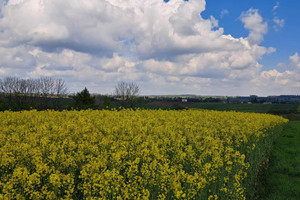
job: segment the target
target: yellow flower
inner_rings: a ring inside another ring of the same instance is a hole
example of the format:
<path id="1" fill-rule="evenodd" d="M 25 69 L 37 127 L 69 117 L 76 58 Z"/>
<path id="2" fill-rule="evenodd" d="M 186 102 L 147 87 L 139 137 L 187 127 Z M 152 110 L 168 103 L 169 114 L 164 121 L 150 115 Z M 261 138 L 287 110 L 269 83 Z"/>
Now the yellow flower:
<path id="1" fill-rule="evenodd" d="M 211 199 L 245 199 L 245 181 L 251 170 L 261 163 L 255 155 L 259 153 L 256 147 L 263 149 L 264 141 L 272 138 L 288 120 L 273 115 L 199 110 L 166 111 L 160 110 L 140 110 L 113 109 L 98 111 L 91 110 L 79 111 L 30 111 L 14 112 L 8 111 L 0 112 L 0 199 L 142 199 L 201 199 L 207 196 Z"/>

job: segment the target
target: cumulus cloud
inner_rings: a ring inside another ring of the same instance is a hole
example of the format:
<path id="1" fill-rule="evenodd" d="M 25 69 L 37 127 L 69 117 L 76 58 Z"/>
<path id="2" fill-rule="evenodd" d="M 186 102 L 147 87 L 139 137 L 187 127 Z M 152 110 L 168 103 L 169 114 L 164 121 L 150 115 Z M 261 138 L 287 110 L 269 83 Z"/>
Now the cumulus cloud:
<path id="1" fill-rule="evenodd" d="M 36 63 L 36 61 L 34 57 L 28 53 L 28 48 L 22 47 L 7 48 L 3 47 L 0 46 L 0 53 L 1 57 L 0 66 L 0 70 L 1 68 L 12 69 L 34 69 L 34 67 Z"/>
<path id="2" fill-rule="evenodd" d="M 49 76 L 64 78 L 68 84 L 70 91 L 78 91 L 86 86 L 93 92 L 109 93 L 118 81 L 134 81 L 141 85 L 142 91 L 146 94 L 180 93 L 245 95 L 253 89 L 250 84 L 254 85 L 261 80 L 271 80 L 270 75 L 261 75 L 262 67 L 258 61 L 266 54 L 274 53 L 275 48 L 259 46 L 269 27 L 255 8 L 242 13 L 240 18 L 246 29 L 250 32 L 248 37 L 235 38 L 230 35 L 225 35 L 223 29 L 214 17 L 203 18 L 201 14 L 205 10 L 206 0 L 173 0 L 166 3 L 162 0 L 108 0 L 101 1 L 89 0 L 82 1 L 76 0 L 9 0 L 2 8 L 3 15 L 0 19 L 0 76 L 13 75 L 30 77 Z M 281 76 L 289 76 L 288 73 Z"/>
<path id="3" fill-rule="evenodd" d="M 258 14 L 258 9 L 252 9 L 252 8 L 247 11 L 242 13 L 240 17 L 240 18 L 243 23 L 245 28 L 250 31 L 248 38 L 249 38 L 250 43 L 255 44 L 259 44 L 264 38 L 264 34 L 266 34 L 268 30 L 268 25 L 267 23 L 263 21 L 263 19 L 259 13 Z"/>
<path id="4" fill-rule="evenodd" d="M 158 58 L 163 59 L 172 59 L 174 56 L 186 53 L 199 53 L 205 51 L 224 49 L 240 48 L 240 45 L 221 37 L 223 33 L 223 28 L 218 28 L 218 21 L 213 17 L 204 20 L 199 14 L 205 10 L 205 0 L 193 0 L 186 2 L 180 0 L 172 1 L 165 3 L 161 0 L 141 2 L 136 0 L 134 1 L 74 1 L 68 0 L 64 1 L 54 0 L 53 1 L 39 0 L 16 1 L 10 0 L 3 10 L 4 17 L 0 20 L 0 28 L 2 31 L 0 35 L 1 44 L 5 46 L 16 46 L 23 44 L 39 47 L 48 52 L 60 50 L 65 48 L 83 52 L 97 54 L 100 56 L 111 56 L 116 52 L 123 54 L 129 51 L 134 53 L 140 59 Z M 213 27 L 217 29 L 212 31 Z"/>
<path id="5" fill-rule="evenodd" d="M 283 69 L 286 69 L 294 71 L 300 70 L 300 55 L 299 57 L 298 52 L 295 53 L 295 54 L 289 57 L 289 61 L 291 62 L 287 63 L 284 63 L 282 62 L 277 65 L 279 67 Z"/>
<path id="6" fill-rule="evenodd" d="M 54 51 L 66 48 L 77 51 L 93 53 L 101 55 L 112 55 L 114 51 L 118 51 L 122 45 L 118 38 L 125 37 L 126 31 L 124 24 L 130 24 L 130 16 L 124 14 L 120 8 L 116 7 L 105 1 L 61 1 L 57 0 L 51 1 L 41 0 L 33 0 L 21 1 L 10 0 L 3 9 L 3 17 L 0 22 L 0 28 L 2 31 L 0 37 L 2 45 L 11 46 L 17 46 L 21 44 L 36 46 L 41 48 L 46 51 Z"/>
<path id="7" fill-rule="evenodd" d="M 257 86 L 257 90 L 261 90 L 260 92 L 263 92 L 262 91 L 261 87 L 262 87 L 270 92 L 273 92 L 273 94 L 299 94 L 300 84 L 300 59 L 298 53 L 296 52 L 295 54 L 289 57 L 290 62 L 288 64 L 282 63 L 278 64 L 282 67 L 288 68 L 286 70 L 281 72 L 275 69 L 266 71 L 262 71 L 260 75 L 254 82 L 255 82 Z"/>
<path id="8" fill-rule="evenodd" d="M 262 93 L 265 90 L 270 91 L 268 92 L 275 95 L 286 94 L 300 94 L 296 92 L 299 91 L 300 85 L 299 72 L 293 71 L 289 71 L 289 70 L 282 72 L 280 72 L 275 69 L 267 71 L 262 71 L 260 76 L 257 80 L 257 85 L 256 83 L 258 93 Z"/>
<path id="9" fill-rule="evenodd" d="M 300 70 L 300 58 L 297 51 L 294 55 L 289 57 L 290 61 L 289 66 L 292 68 Z"/>

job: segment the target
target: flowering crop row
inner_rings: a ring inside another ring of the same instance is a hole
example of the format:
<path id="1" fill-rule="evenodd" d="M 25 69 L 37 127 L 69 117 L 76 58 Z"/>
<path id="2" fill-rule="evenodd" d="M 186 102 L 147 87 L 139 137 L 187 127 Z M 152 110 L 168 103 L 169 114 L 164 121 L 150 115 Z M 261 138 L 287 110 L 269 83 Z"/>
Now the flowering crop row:
<path id="1" fill-rule="evenodd" d="M 268 138 L 272 138 L 276 130 L 287 121 L 283 118 L 271 115 L 199 110 L 167 111 L 158 110 L 84 111 L 36 111 L 11 112 L 7 111 L 0 113 L 0 199 L 245 199 L 245 194 L 249 172 L 261 163 L 256 159 L 263 150 L 255 151 L 262 142 Z"/>

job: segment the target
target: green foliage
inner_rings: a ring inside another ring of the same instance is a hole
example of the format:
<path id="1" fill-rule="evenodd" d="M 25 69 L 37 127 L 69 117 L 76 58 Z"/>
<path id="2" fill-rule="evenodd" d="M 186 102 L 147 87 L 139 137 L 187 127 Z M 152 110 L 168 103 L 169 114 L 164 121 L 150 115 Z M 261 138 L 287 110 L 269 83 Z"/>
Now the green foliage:
<path id="1" fill-rule="evenodd" d="M 259 196 L 259 191 L 263 186 L 264 188 L 264 175 L 266 174 L 268 165 L 269 163 L 269 158 L 273 148 L 274 141 L 276 141 L 280 136 L 284 127 L 284 125 L 280 126 L 278 126 L 273 129 L 272 132 L 266 131 L 266 135 L 268 135 L 269 136 L 263 138 L 255 144 L 255 148 L 253 149 L 252 154 L 246 157 L 246 161 L 250 164 L 248 171 L 247 177 L 245 182 L 247 183 L 246 186 L 247 199 L 260 199 Z"/>
<path id="2" fill-rule="evenodd" d="M 178 104 L 173 104 L 175 105 L 171 106 L 171 109 L 178 110 L 183 110 L 184 108 L 184 107 Z"/>
<path id="3" fill-rule="evenodd" d="M 2 111 L 6 110 L 6 108 L 4 100 L 1 98 L 0 99 L 0 111 Z"/>
<path id="4" fill-rule="evenodd" d="M 87 88 L 85 88 L 85 89 L 81 91 L 82 92 L 75 94 L 77 95 L 73 97 L 75 101 L 75 106 L 81 108 L 87 108 L 93 106 L 95 103 L 95 97 L 90 95 L 90 94 Z"/>
<path id="5" fill-rule="evenodd" d="M 107 96 L 104 96 L 103 101 L 103 107 L 106 108 L 110 108 L 111 106 L 111 97 Z"/>
<path id="6" fill-rule="evenodd" d="M 282 116 L 288 119 L 290 121 L 300 121 L 300 113 L 294 114 L 296 113 L 289 113 L 291 114 L 284 115 Z"/>

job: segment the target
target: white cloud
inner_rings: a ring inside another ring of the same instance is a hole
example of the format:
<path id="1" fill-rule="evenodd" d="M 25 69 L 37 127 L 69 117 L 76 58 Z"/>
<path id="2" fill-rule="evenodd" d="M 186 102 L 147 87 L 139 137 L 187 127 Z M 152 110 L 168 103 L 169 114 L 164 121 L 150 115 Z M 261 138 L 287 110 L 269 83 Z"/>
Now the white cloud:
<path id="1" fill-rule="evenodd" d="M 132 52 L 141 59 L 145 59 L 161 57 L 160 59 L 167 59 L 183 53 L 195 53 L 226 48 L 238 48 L 236 44 L 232 44 L 232 42 L 220 37 L 223 33 L 223 28 L 217 28 L 219 22 L 213 17 L 207 19 L 203 19 L 200 14 L 205 8 L 205 0 L 193 0 L 186 2 L 180 0 L 172 1 L 165 3 L 161 0 L 157 0 L 142 2 L 136 0 L 134 1 L 73 1 L 69 0 L 63 1 L 55 0 L 51 1 L 39 0 L 28 0 L 26 1 L 10 1 L 3 9 L 4 16 L 0 23 L 0 29 L 4 31 L 0 34 L 0 38 L 2 45 L 9 46 L 16 46 L 23 44 L 39 47 L 46 51 L 53 51 L 66 48 L 88 53 L 96 54 L 99 56 L 111 56 L 116 52 L 124 53 L 129 51 Z M 212 31 L 213 27 L 217 29 Z"/>
<path id="2" fill-rule="evenodd" d="M 25 46 L 11 48 L 7 48 L 3 47 L 0 46 L 0 56 L 1 54 L 0 61 L 0 68 L 15 68 L 24 69 L 33 68 L 36 63 L 34 57 L 27 52 L 28 50 L 28 48 L 24 47 Z"/>
<path id="3" fill-rule="evenodd" d="M 279 2 L 275 2 L 277 3 L 275 4 L 272 10 L 274 18 L 273 16 L 273 24 L 274 22 L 273 28 L 275 31 L 279 31 L 279 29 L 284 27 L 285 23 L 285 20 L 283 19 L 278 18 L 277 14 L 277 10 L 279 7 L 280 3 Z"/>
<path id="4" fill-rule="evenodd" d="M 259 89 L 261 93 L 263 90 L 267 90 L 270 92 L 274 92 L 272 93 L 276 95 L 283 94 L 300 94 L 296 92 L 299 92 L 300 84 L 299 72 L 293 71 L 289 71 L 289 70 L 282 72 L 280 72 L 275 69 L 272 70 L 266 71 L 262 71 L 261 75 L 262 76 L 257 79 L 259 80 L 257 85 L 258 91 Z"/>
<path id="5" fill-rule="evenodd" d="M 276 2 L 276 3 L 273 7 L 272 11 L 275 12 L 279 7 L 280 3 L 278 2 Z"/>
<path id="6" fill-rule="evenodd" d="M 267 49 L 267 54 L 271 54 L 275 52 L 276 52 L 276 48 L 270 47 Z"/>
<path id="7" fill-rule="evenodd" d="M 289 67 L 300 70 L 300 58 L 298 54 L 298 53 L 297 51 L 294 55 L 289 57 L 290 60 Z"/>
<path id="8" fill-rule="evenodd" d="M 287 64 L 282 62 L 277 65 L 279 67 L 287 69 L 294 71 L 297 71 L 298 70 L 300 74 L 300 55 L 299 57 L 298 52 L 295 53 L 295 54 L 289 57 L 290 62 Z"/>
<path id="9" fill-rule="evenodd" d="M 268 29 L 268 24 L 265 22 L 263 22 L 263 19 L 260 14 L 259 14 L 257 9 L 252 9 L 252 8 L 247 11 L 242 13 L 240 17 L 241 21 L 244 23 L 244 27 L 250 31 L 248 38 L 249 38 L 250 43 L 255 44 L 259 44 L 262 40 L 263 42 L 263 35 L 267 33 Z"/>
<path id="10" fill-rule="evenodd" d="M 221 11 L 220 18 L 223 18 L 224 16 L 229 14 L 229 11 L 226 9 L 224 9 Z"/>
<path id="11" fill-rule="evenodd" d="M 273 19 L 273 22 L 276 24 L 272 27 L 277 31 L 279 31 L 279 29 L 284 27 L 285 21 L 284 19 L 279 19 L 279 18 L 275 16 Z"/>
<path id="12" fill-rule="evenodd" d="M 218 21 L 212 16 L 206 20 L 200 15 L 205 9 L 206 0 L 173 0 L 166 3 L 162 0 L 109 0 L 100 1 L 92 0 L 62 0 L 11 0 L 2 8 L 3 16 L 0 20 L 0 77 L 11 75 L 31 77 L 46 76 L 53 76 L 63 78 L 68 83 L 69 91 L 78 91 L 87 86 L 91 92 L 110 93 L 117 81 L 134 81 L 141 85 L 142 92 L 146 94 L 189 93 L 202 94 L 245 95 L 255 93 L 258 83 L 273 81 L 274 74 L 265 72 L 261 75 L 262 66 L 258 62 L 263 56 L 274 52 L 275 48 L 258 46 L 267 32 L 267 24 L 263 20 L 257 10 L 253 9 L 243 12 L 240 18 L 244 24 L 245 28 L 250 31 L 248 38 L 235 38 L 230 35 L 225 35 L 223 28 L 218 26 Z M 287 72 L 281 77 L 292 77 Z M 291 59 L 297 61 L 298 54 Z M 282 83 L 275 83 L 281 87 Z"/>
<path id="13" fill-rule="evenodd" d="M 298 54 L 297 51 L 294 55 L 289 57 L 290 62 L 288 64 L 282 63 L 277 64 L 282 68 L 283 67 L 288 69 L 284 70 L 286 71 L 280 72 L 275 69 L 266 71 L 262 71 L 260 77 L 259 77 L 255 80 L 258 90 L 262 90 L 264 89 L 274 93 L 272 94 L 299 94 L 300 88 L 300 59 Z"/>

